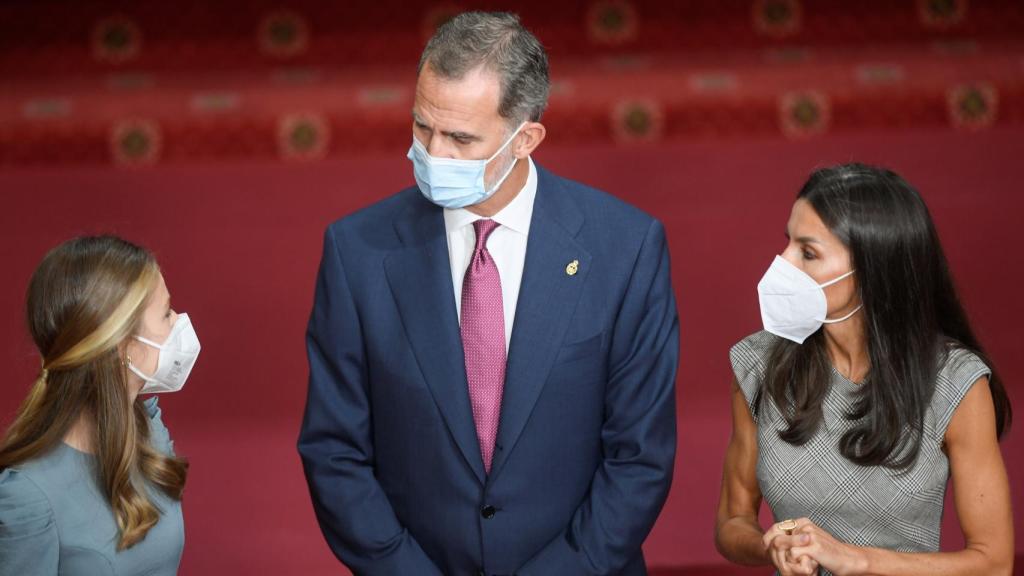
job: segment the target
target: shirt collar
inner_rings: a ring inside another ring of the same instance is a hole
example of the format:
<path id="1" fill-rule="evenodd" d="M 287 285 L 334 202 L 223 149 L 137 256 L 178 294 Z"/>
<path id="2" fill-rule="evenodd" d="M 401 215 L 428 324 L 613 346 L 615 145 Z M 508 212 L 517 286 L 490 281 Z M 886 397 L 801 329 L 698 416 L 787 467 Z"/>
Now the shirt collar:
<path id="1" fill-rule="evenodd" d="M 537 186 L 537 174 L 532 158 L 527 157 L 528 167 L 529 167 L 527 180 L 520 192 L 513 198 L 511 202 L 491 218 L 503 226 L 523 235 L 528 236 Z M 444 215 L 446 230 L 451 232 L 484 218 L 463 208 L 457 209 L 444 209 Z"/>

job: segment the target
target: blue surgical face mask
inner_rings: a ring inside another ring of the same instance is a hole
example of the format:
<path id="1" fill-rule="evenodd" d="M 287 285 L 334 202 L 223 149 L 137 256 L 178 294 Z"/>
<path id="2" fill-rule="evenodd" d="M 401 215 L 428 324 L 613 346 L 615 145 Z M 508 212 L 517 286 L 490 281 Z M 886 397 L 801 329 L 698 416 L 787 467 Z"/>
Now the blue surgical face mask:
<path id="1" fill-rule="evenodd" d="M 421 192 L 428 200 L 442 207 L 451 209 L 462 208 L 483 202 L 492 196 L 500 187 L 510 174 L 516 163 L 514 160 L 502 177 L 489 190 L 486 186 L 484 177 L 487 164 L 496 158 L 512 141 L 527 122 L 523 122 L 494 154 L 487 159 L 469 160 L 433 157 L 415 136 L 407 156 L 413 163 L 415 179 Z"/>

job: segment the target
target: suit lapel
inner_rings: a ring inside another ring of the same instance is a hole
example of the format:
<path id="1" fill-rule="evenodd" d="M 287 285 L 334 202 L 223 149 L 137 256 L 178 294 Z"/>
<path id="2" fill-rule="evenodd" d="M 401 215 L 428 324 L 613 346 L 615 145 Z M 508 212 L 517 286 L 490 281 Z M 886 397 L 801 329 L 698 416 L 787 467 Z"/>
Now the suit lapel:
<path id="1" fill-rule="evenodd" d="M 517 303 L 506 373 L 506 380 L 497 442 L 502 449 L 496 451 L 490 478 L 497 476 L 515 445 L 542 391 L 573 314 L 591 264 L 591 256 L 574 237 L 583 224 L 583 216 L 568 198 L 559 181 L 549 173 L 538 166 L 538 188 L 532 216 L 521 288 Z M 571 275 L 567 271 L 567 264 L 578 260 L 578 271 Z"/>
<path id="2" fill-rule="evenodd" d="M 445 229 L 442 210 L 418 198 L 409 209 L 395 221 L 395 228 L 405 247 L 388 256 L 384 262 L 387 279 L 397 305 L 406 334 L 425 380 L 441 413 L 461 452 L 481 483 L 486 479 L 470 405 L 460 333 L 454 299 Z"/>

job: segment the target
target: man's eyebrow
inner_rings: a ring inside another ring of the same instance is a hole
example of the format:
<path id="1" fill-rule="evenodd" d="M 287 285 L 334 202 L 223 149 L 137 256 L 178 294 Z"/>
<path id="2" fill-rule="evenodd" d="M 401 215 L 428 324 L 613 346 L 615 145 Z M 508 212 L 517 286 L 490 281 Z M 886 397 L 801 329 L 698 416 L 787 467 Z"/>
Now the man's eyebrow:
<path id="1" fill-rule="evenodd" d="M 482 137 L 475 134 L 462 131 L 441 131 L 441 134 L 446 137 L 458 140 L 471 141 L 483 141 Z M 426 128 L 431 128 L 413 109 L 412 114 L 415 123 Z"/>
<path id="2" fill-rule="evenodd" d="M 478 141 L 483 139 L 476 135 L 464 132 L 458 131 L 442 131 L 442 134 L 448 137 L 453 138 L 459 140 L 463 140 Z"/>

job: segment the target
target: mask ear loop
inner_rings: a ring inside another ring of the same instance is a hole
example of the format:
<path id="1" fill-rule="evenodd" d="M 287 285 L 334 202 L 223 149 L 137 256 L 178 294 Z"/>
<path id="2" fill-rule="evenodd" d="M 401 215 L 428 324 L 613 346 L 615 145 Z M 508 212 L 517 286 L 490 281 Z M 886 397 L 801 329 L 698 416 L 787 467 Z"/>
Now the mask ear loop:
<path id="1" fill-rule="evenodd" d="M 840 323 L 850 318 L 859 311 L 863 308 L 863 304 L 859 304 L 853 311 L 841 318 L 837 319 L 824 319 L 822 323 L 831 324 Z"/>
<path id="2" fill-rule="evenodd" d="M 488 163 L 492 161 L 501 153 L 506 149 L 520 132 L 527 123 L 526 120 L 520 124 L 512 134 L 505 142 L 492 156 L 485 160 L 485 163 Z"/>
<path id="3" fill-rule="evenodd" d="M 152 347 L 158 350 L 163 350 L 163 345 L 157 343 L 141 336 L 135 336 L 134 338 L 139 341 Z"/>
<path id="4" fill-rule="evenodd" d="M 489 196 L 493 195 L 501 186 L 510 175 L 512 171 L 515 167 L 519 159 L 513 156 L 513 161 L 505 173 L 489 191 L 485 189 L 485 193 Z M 524 120 L 508 139 L 490 158 L 486 160 L 485 165 L 493 160 L 508 147 L 526 124 Z"/>
<path id="5" fill-rule="evenodd" d="M 141 370 L 134 365 L 131 359 L 130 355 L 126 355 L 126 360 L 121 362 L 127 369 L 145 382 L 149 382 L 153 381 L 153 377 L 145 375 Z"/>
<path id="6" fill-rule="evenodd" d="M 822 323 L 831 324 L 840 323 L 847 320 L 863 308 L 863 304 L 860 304 L 851 312 L 839 319 L 824 319 Z M 832 280 L 818 286 L 823 289 L 840 281 L 854 274 L 855 270 L 854 269 Z"/>
<path id="7" fill-rule="evenodd" d="M 821 288 L 825 288 L 834 284 L 854 274 L 855 270 L 854 269 L 834 279 L 824 283 L 817 285 Z"/>

